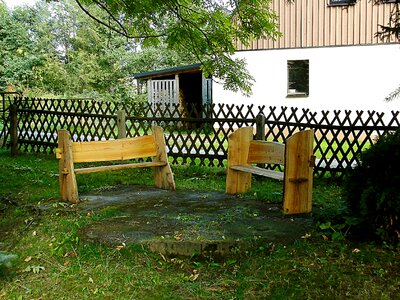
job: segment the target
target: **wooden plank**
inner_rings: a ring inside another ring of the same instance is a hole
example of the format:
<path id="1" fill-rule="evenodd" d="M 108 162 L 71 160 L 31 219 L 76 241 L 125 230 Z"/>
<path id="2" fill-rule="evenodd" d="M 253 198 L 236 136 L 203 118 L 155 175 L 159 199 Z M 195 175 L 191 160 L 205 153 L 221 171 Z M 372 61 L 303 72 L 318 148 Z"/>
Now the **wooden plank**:
<path id="1" fill-rule="evenodd" d="M 141 162 L 139 163 L 122 164 L 116 165 L 111 165 L 94 167 L 82 168 L 75 169 L 75 174 L 85 174 L 89 173 L 106 171 L 119 170 L 136 168 L 155 167 L 159 167 L 164 166 L 167 164 L 163 162 Z"/>
<path id="2" fill-rule="evenodd" d="M 351 6 L 349 6 L 345 9 L 341 10 L 341 33 L 340 31 L 341 39 L 341 45 L 347 45 L 348 43 L 349 28 L 348 23 L 349 13 L 353 11 L 353 7 Z"/>
<path id="3" fill-rule="evenodd" d="M 373 34 L 374 36 L 373 29 L 373 25 L 372 27 L 373 21 L 373 5 L 372 1 L 368 1 L 370 2 L 366 2 L 366 15 L 365 20 L 366 24 L 365 43 L 367 44 L 371 44 L 373 40 Z"/>
<path id="4" fill-rule="evenodd" d="M 276 142 L 256 141 L 250 141 L 250 147 L 247 162 L 249 164 L 258 164 L 256 163 L 265 164 L 284 164 L 285 154 L 285 145 L 281 143 Z"/>
<path id="5" fill-rule="evenodd" d="M 245 166 L 243 165 L 239 166 L 231 166 L 230 168 L 233 170 L 249 173 L 279 180 L 283 181 L 284 177 L 284 173 L 279 171 L 268 170 L 266 169 L 260 168 L 256 166 L 248 165 Z"/>
<path id="6" fill-rule="evenodd" d="M 234 165 L 247 165 L 247 161 L 249 150 L 250 141 L 253 139 L 253 127 L 244 127 L 238 129 L 229 136 L 228 153 L 228 165 L 226 181 L 226 193 L 231 194 L 242 193 L 251 189 L 251 174 L 234 170 L 230 167 Z"/>
<path id="7" fill-rule="evenodd" d="M 301 40 L 300 43 L 300 47 L 307 47 L 307 4 L 305 0 L 302 0 L 301 2 L 300 0 L 301 6 L 299 13 L 299 17 L 301 18 L 301 32 L 300 36 Z"/>
<path id="8" fill-rule="evenodd" d="M 103 141 L 81 142 L 76 142 L 72 144 L 72 149 L 74 158 L 74 162 L 98 162 L 102 161 L 125 160 L 147 157 L 151 157 L 156 155 L 155 143 L 153 134 L 139 137 L 123 139 Z"/>
<path id="9" fill-rule="evenodd" d="M 296 9 L 295 4 L 291 3 L 292 4 L 287 4 L 288 6 L 288 13 L 287 15 L 288 19 L 287 26 L 289 26 L 289 36 L 287 36 L 288 39 L 290 43 L 290 48 L 294 48 L 297 46 L 296 42 L 297 38 L 296 29 Z"/>
<path id="10" fill-rule="evenodd" d="M 290 137 L 286 142 L 286 153 L 284 189 L 284 201 L 283 208 L 285 214 L 295 214 L 312 212 L 312 196 L 313 174 L 314 159 L 313 152 L 313 146 L 314 130 L 305 130 L 297 133 Z"/>
<path id="11" fill-rule="evenodd" d="M 59 164 L 59 180 L 60 188 L 61 200 L 66 201 L 73 203 L 78 203 L 79 201 L 78 191 L 76 179 L 74 170 L 73 157 L 71 146 L 72 142 L 69 132 L 66 130 L 58 130 L 58 156 L 60 157 Z"/>
<path id="12" fill-rule="evenodd" d="M 318 5 L 313 3 L 312 4 L 312 0 L 311 1 L 307 1 L 307 13 L 306 34 L 307 37 L 306 40 L 307 47 L 311 47 L 314 45 L 313 42 L 313 28 L 315 20 L 313 13 L 314 10 L 317 10 Z"/>
<path id="13" fill-rule="evenodd" d="M 352 23 L 353 23 L 353 43 L 354 45 L 358 45 L 360 42 L 360 15 L 361 13 L 360 6 L 358 5 L 354 7 L 354 11 Z"/>
<path id="14" fill-rule="evenodd" d="M 319 8 L 318 15 L 318 24 L 314 24 L 318 29 L 318 41 L 316 45 L 313 46 L 323 46 L 324 44 L 324 35 L 325 17 L 325 3 L 321 1 L 318 1 Z"/>
<path id="15" fill-rule="evenodd" d="M 332 9 L 333 8 L 329 7 L 328 8 L 324 6 L 324 44 L 321 46 L 330 46 L 331 44 L 331 38 L 332 34 L 331 25 L 332 13 Z"/>

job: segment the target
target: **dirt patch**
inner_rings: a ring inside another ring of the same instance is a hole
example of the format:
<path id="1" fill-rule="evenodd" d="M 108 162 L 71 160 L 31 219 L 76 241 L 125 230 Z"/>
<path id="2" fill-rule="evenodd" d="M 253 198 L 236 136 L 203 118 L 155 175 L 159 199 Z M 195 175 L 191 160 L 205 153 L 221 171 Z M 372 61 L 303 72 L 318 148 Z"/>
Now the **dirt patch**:
<path id="1" fill-rule="evenodd" d="M 150 188 L 131 187 L 101 193 L 101 195 L 84 195 L 85 201 L 79 205 L 79 209 L 90 211 L 110 207 L 117 209 L 117 214 L 112 217 L 91 224 L 80 231 L 81 237 L 87 240 L 116 245 L 127 244 L 145 244 L 153 251 L 162 253 L 166 255 L 225 255 L 259 247 L 264 247 L 276 243 L 290 243 L 304 235 L 311 220 L 308 216 L 294 217 L 283 216 L 280 205 L 269 203 L 265 201 L 246 200 L 217 191 L 204 192 L 184 190 L 178 191 L 168 191 Z"/>

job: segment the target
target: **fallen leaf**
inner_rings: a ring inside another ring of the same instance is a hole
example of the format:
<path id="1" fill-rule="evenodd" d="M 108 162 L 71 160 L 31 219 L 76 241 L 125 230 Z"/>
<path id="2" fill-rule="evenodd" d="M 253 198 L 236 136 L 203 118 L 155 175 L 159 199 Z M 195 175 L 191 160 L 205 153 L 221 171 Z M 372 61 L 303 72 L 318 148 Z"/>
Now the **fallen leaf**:
<path id="1" fill-rule="evenodd" d="M 32 259 L 32 257 L 31 256 L 27 256 L 24 261 L 27 262 L 31 261 Z"/>
<path id="2" fill-rule="evenodd" d="M 69 261 L 65 261 L 63 265 L 65 266 L 63 267 L 68 267 L 70 265 Z"/>
<path id="3" fill-rule="evenodd" d="M 175 264 L 179 264 L 183 263 L 183 260 L 178 259 L 176 258 L 172 258 L 170 261 L 170 262 Z"/>
<path id="4" fill-rule="evenodd" d="M 167 261 L 165 257 L 161 252 L 160 255 L 164 261 Z"/>
<path id="5" fill-rule="evenodd" d="M 198 273 L 196 274 L 191 274 L 189 277 L 189 279 L 193 282 L 198 279 L 199 275 Z"/>
<path id="6" fill-rule="evenodd" d="M 206 289 L 212 292 L 220 292 L 224 289 L 221 287 L 216 286 L 213 286 L 209 287 Z"/>
<path id="7" fill-rule="evenodd" d="M 177 240 L 181 240 L 183 236 L 183 235 L 181 232 L 180 234 L 177 234 L 173 237 Z"/>
<path id="8" fill-rule="evenodd" d="M 325 240 L 323 241 L 328 241 L 329 239 L 326 235 L 322 235 L 322 238 Z"/>

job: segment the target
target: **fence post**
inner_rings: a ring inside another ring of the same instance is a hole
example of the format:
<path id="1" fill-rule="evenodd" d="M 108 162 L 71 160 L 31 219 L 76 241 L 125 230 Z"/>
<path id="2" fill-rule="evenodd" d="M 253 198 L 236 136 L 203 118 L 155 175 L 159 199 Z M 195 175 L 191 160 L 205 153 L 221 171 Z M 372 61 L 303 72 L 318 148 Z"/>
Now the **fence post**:
<path id="1" fill-rule="evenodd" d="M 18 126 L 17 109 L 17 105 L 14 103 L 10 105 L 10 133 L 11 151 L 11 155 L 15 157 L 18 153 Z"/>
<path id="2" fill-rule="evenodd" d="M 118 139 L 125 138 L 126 138 L 126 113 L 124 110 L 120 110 L 118 111 L 117 112 L 117 123 L 118 135 Z"/>
<path id="3" fill-rule="evenodd" d="M 265 116 L 261 113 L 256 116 L 256 129 L 255 140 L 265 140 Z"/>

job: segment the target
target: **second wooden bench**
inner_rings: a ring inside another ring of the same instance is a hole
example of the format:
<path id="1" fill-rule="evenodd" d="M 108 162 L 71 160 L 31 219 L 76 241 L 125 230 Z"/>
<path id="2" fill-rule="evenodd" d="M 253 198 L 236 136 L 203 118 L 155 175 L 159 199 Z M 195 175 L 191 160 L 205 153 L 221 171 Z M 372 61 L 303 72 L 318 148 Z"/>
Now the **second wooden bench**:
<path id="1" fill-rule="evenodd" d="M 229 136 L 228 157 L 228 165 L 226 185 L 226 192 L 229 194 L 235 194 L 250 191 L 251 187 L 252 174 L 268 177 L 284 181 L 283 210 L 285 214 L 311 213 L 312 207 L 313 170 L 315 159 L 313 152 L 314 130 L 306 130 L 298 132 L 287 139 L 285 144 L 281 143 L 253 140 L 253 127 L 245 127 L 238 129 Z M 255 164 L 279 164 L 284 166 L 284 172 L 269 170 L 255 166 Z"/>

